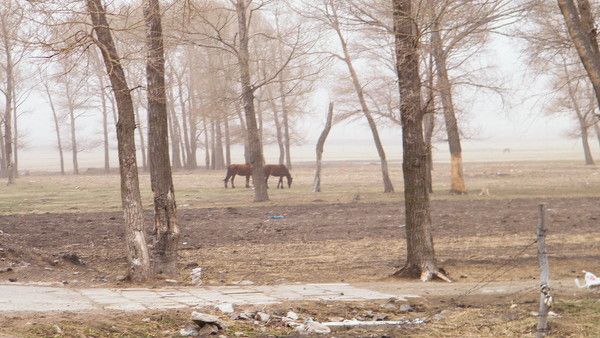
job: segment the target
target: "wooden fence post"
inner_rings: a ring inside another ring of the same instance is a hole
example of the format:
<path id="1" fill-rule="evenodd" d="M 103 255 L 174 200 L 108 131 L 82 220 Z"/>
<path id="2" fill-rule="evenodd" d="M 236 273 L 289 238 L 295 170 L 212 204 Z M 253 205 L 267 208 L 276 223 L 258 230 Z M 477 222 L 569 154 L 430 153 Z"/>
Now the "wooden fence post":
<path id="1" fill-rule="evenodd" d="M 546 208 L 545 204 L 539 204 L 539 222 L 537 228 L 538 257 L 540 272 L 540 302 L 538 316 L 538 322 L 537 326 L 536 337 L 544 337 L 548 330 L 548 314 L 552 299 L 549 293 L 549 267 L 547 254 L 545 244 L 545 235 L 546 231 L 545 224 L 545 214 Z"/>

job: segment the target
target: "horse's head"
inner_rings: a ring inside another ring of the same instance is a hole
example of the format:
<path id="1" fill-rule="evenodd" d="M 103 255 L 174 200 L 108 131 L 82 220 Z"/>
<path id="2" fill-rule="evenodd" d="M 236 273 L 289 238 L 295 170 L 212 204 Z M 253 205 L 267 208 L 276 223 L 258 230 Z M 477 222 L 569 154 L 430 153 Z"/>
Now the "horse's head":
<path id="1" fill-rule="evenodd" d="M 288 188 L 291 188 L 292 183 L 293 179 L 291 175 L 288 175 L 287 178 Z"/>

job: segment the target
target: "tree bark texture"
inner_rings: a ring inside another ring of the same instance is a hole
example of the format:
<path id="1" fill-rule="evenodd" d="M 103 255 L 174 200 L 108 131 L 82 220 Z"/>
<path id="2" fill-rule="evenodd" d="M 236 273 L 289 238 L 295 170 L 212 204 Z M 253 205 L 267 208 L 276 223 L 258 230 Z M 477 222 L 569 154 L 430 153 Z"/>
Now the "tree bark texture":
<path id="1" fill-rule="evenodd" d="M 7 26 L 6 19 L 4 16 L 0 16 L 5 54 L 5 78 L 6 86 L 4 94 L 5 96 L 4 126 L 4 155 L 5 165 L 4 169 L 7 179 L 7 185 L 15 184 L 15 178 L 13 156 L 13 129 L 12 118 L 14 84 L 14 73 L 12 55 L 12 49 Z"/>
<path id="2" fill-rule="evenodd" d="M 594 53 L 594 49 L 590 40 L 590 30 L 587 35 L 583 23 L 590 18 L 582 19 L 573 1 L 574 0 L 558 0 L 558 4 L 564 19 L 569 35 L 575 46 L 578 54 L 591 82 L 593 86 L 596 98 L 600 108 L 600 54 Z M 587 14 L 584 12 L 580 14 L 586 18 Z M 581 2 L 588 0 L 578 0 Z M 589 2 L 587 6 L 589 9 Z"/>
<path id="3" fill-rule="evenodd" d="M 178 246 L 180 234 L 177 222 L 175 194 L 170 163 L 169 149 L 168 120 L 165 81 L 165 66 L 161 16 L 159 0 L 145 0 L 143 9 L 146 26 L 146 38 L 147 52 L 146 69 L 148 97 L 148 139 L 150 176 L 154 200 L 154 222 L 152 260 L 154 273 L 169 276 L 177 276 Z"/>
<path id="4" fill-rule="evenodd" d="M 324 144 L 332 126 L 333 113 L 334 107 L 334 103 L 330 102 L 325 126 L 322 132 L 319 137 L 318 141 L 316 145 L 316 169 L 315 176 L 313 184 L 313 192 L 321 192 L 321 179 L 322 157 L 324 149 Z"/>
<path id="5" fill-rule="evenodd" d="M 440 275 L 435 258 L 431 227 L 430 203 L 427 182 L 427 156 L 423 136 L 421 102 L 421 85 L 419 69 L 419 60 L 417 28 L 413 17 L 412 0 L 393 0 L 393 15 L 395 39 L 396 66 L 399 88 L 403 145 L 403 164 L 404 182 L 406 235 L 407 247 L 407 258 L 406 263 L 402 269 L 395 274 L 398 276 L 419 277 L 424 281 L 430 280 L 434 275 Z"/>
<path id="6" fill-rule="evenodd" d="M 148 279 L 150 272 L 150 261 L 144 231 L 143 211 L 139 185 L 134 131 L 136 126 L 132 98 L 112 35 L 107 21 L 105 8 L 100 0 L 86 0 L 87 10 L 91 18 L 97 41 L 97 45 L 100 50 L 110 79 L 118 110 L 117 134 L 121 184 L 121 196 L 125 222 L 125 233 L 129 266 L 128 273 L 130 278 L 135 281 L 142 281 Z"/>
<path id="7" fill-rule="evenodd" d="M 439 23 L 435 19 L 431 32 L 432 40 L 433 54 L 436 66 L 438 82 L 438 88 L 440 93 L 450 152 L 451 158 L 451 185 L 450 192 L 454 194 L 466 194 L 467 192 L 464 180 L 462 160 L 462 152 L 459 129 L 452 97 L 452 85 L 450 81 L 447 69 L 447 63 L 441 38 Z"/>
<path id="8" fill-rule="evenodd" d="M 239 48 L 238 53 L 238 59 L 240 71 L 240 81 L 242 89 L 242 98 L 245 115 L 248 142 L 250 154 L 250 163 L 253 167 L 252 174 L 254 184 L 255 202 L 260 202 L 269 200 L 267 189 L 267 184 L 265 180 L 263 151 L 257 126 L 255 106 L 254 105 L 254 89 L 252 85 L 250 70 L 249 40 L 248 23 L 248 4 L 246 0 L 237 0 L 236 5 L 236 10 L 238 21 Z"/>

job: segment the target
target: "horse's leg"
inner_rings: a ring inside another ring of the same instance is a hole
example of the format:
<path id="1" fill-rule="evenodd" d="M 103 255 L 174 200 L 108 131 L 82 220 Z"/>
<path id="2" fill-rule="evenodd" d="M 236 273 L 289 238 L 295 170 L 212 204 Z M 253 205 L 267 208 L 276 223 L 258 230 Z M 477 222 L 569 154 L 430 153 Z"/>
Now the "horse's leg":
<path id="1" fill-rule="evenodd" d="M 278 184 L 278 188 L 283 189 L 283 178 L 281 175 L 279 178 Z"/>
<path id="2" fill-rule="evenodd" d="M 268 190 L 268 180 L 270 175 L 267 173 L 265 175 L 265 181 L 266 187 Z"/>
<path id="3" fill-rule="evenodd" d="M 250 175 L 246 175 L 246 188 L 250 188 L 249 182 L 250 180 Z"/>
<path id="4" fill-rule="evenodd" d="M 230 178 L 230 172 L 228 168 L 225 179 L 224 180 L 224 187 L 227 188 L 228 188 L 228 182 Z"/>
<path id="5" fill-rule="evenodd" d="M 233 174 L 231 178 L 231 184 L 232 188 L 235 188 L 234 181 L 234 180 L 236 176 L 236 174 Z"/>

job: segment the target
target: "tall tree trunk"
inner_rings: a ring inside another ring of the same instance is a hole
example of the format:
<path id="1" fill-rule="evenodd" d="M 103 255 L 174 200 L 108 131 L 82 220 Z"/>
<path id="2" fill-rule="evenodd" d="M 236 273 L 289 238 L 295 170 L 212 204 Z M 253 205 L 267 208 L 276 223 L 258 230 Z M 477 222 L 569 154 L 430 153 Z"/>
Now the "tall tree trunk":
<path id="1" fill-rule="evenodd" d="M 589 143 L 589 131 L 588 133 L 589 128 L 586 123 L 585 119 L 581 116 L 579 119 L 583 149 L 584 152 L 585 162 L 586 165 L 595 165 L 592 155 Z"/>
<path id="2" fill-rule="evenodd" d="M 273 105 L 273 118 L 275 123 L 276 131 L 276 136 L 279 149 L 279 158 L 278 162 L 280 165 L 284 164 L 285 156 L 285 147 L 284 143 L 282 130 L 277 111 L 275 105 Z"/>
<path id="3" fill-rule="evenodd" d="M 5 154 L 6 148 L 5 148 L 3 132 L 4 128 L 2 119 L 0 119 L 0 177 L 2 178 L 6 178 L 6 159 Z"/>
<path id="4" fill-rule="evenodd" d="M 111 109 L 113 117 L 114 125 L 116 126 L 118 122 L 118 113 L 115 101 L 114 95 L 108 95 L 111 106 Z"/>
<path id="5" fill-rule="evenodd" d="M 14 170 L 14 177 L 17 178 L 19 177 L 19 159 L 18 155 L 19 141 L 18 118 L 17 107 L 17 100 L 14 90 L 13 93 L 13 114 L 14 120 L 13 118 L 14 125 L 13 129 L 14 135 L 13 139 L 14 167 L 13 172 Z"/>
<path id="6" fill-rule="evenodd" d="M 238 117 L 240 121 L 240 128 L 242 132 L 242 134 L 244 145 L 244 159 L 245 163 L 250 163 L 251 159 L 250 158 L 250 151 L 248 141 L 248 135 L 246 127 L 246 123 L 242 113 L 241 109 L 237 103 L 236 106 L 236 110 Z"/>
<path id="7" fill-rule="evenodd" d="M 197 113 L 195 109 L 196 105 L 194 104 L 195 100 L 193 96 L 193 88 L 190 88 L 190 109 L 188 110 L 189 126 L 189 144 L 190 149 L 188 157 L 189 165 L 190 169 L 195 169 L 198 167 L 197 158 L 198 138 L 197 118 Z"/>
<path id="8" fill-rule="evenodd" d="M 4 95 L 5 95 L 4 127 L 4 143 L 5 151 L 4 155 L 5 161 L 5 172 L 7 176 L 7 184 L 10 185 L 15 183 L 13 155 L 13 151 L 12 110 L 13 106 L 12 102 L 14 97 L 14 74 L 11 42 L 10 44 L 8 29 L 5 16 L 0 16 L 1 27 L 5 52 L 5 66 L 4 73 L 6 84 Z"/>
<path id="9" fill-rule="evenodd" d="M 146 34 L 147 56 L 146 67 L 148 98 L 148 138 L 151 184 L 154 197 L 154 236 L 152 257 L 154 272 L 158 274 L 177 276 L 178 245 L 180 234 L 177 223 L 175 194 L 170 163 L 168 137 L 168 118 L 165 83 L 165 66 L 161 16 L 159 0 L 145 0 L 143 11 L 147 29 Z"/>
<path id="10" fill-rule="evenodd" d="M 140 140 L 140 150 L 142 157 L 142 167 L 145 172 L 148 168 L 147 163 L 146 153 L 147 155 L 146 148 L 146 144 L 144 134 L 141 117 L 140 118 L 139 109 L 136 105 L 135 110 L 135 118 L 137 122 L 138 135 Z"/>
<path id="11" fill-rule="evenodd" d="M 210 151 L 211 147 L 211 143 L 209 143 L 209 130 L 206 118 L 203 114 L 202 119 L 204 129 L 204 133 L 205 153 L 205 169 L 211 169 L 211 153 Z"/>
<path id="12" fill-rule="evenodd" d="M 589 142 L 589 126 L 586 118 L 586 114 L 582 110 L 576 94 L 578 89 L 577 86 L 574 86 L 572 81 L 575 80 L 571 78 L 566 60 L 563 64 L 563 72 L 567 79 L 567 83 L 566 85 L 569 97 L 573 106 L 573 109 L 580 126 L 581 137 L 585 160 L 585 165 L 594 165 L 594 161 L 591 152 Z"/>
<path id="13" fill-rule="evenodd" d="M 292 169 L 291 154 L 291 145 L 290 134 L 289 119 L 286 98 L 285 90 L 283 80 L 283 72 L 281 72 L 279 80 L 280 101 L 281 107 L 283 131 L 283 137 L 285 149 L 285 153 L 286 165 L 290 171 Z"/>
<path id="14" fill-rule="evenodd" d="M 103 117 L 102 124 L 103 130 L 104 152 L 104 170 L 107 175 L 110 171 L 109 145 L 108 120 L 108 109 L 106 99 L 105 87 L 104 82 L 101 75 L 99 75 L 100 85 L 100 92 L 102 111 L 102 119 Z"/>
<path id="15" fill-rule="evenodd" d="M 224 121 L 225 141 L 225 161 L 226 166 L 232 165 L 231 164 L 231 138 L 229 126 L 229 117 L 225 116 Z"/>
<path id="16" fill-rule="evenodd" d="M 377 151 L 380 158 L 380 163 L 385 193 L 389 193 L 394 192 L 394 188 L 390 178 L 387 160 L 384 148 L 379 135 L 376 123 L 372 116 L 364 95 L 363 87 L 361 84 L 355 69 L 348 49 L 347 42 L 343 35 L 340 27 L 338 21 L 337 13 L 335 11 L 335 6 L 332 6 L 334 18 L 334 28 L 341 44 L 345 62 L 352 80 L 352 82 L 364 116 L 368 122 Z"/>
<path id="17" fill-rule="evenodd" d="M 433 54 L 436 66 L 438 81 L 438 89 L 440 93 L 449 146 L 451 157 L 451 185 L 450 192 L 454 194 L 466 194 L 467 192 L 464 180 L 462 160 L 462 151 L 459 130 L 452 97 L 452 85 L 449 79 L 445 54 L 437 20 L 434 20 L 431 36 L 432 36 Z M 430 5 L 434 5 L 430 0 Z"/>
<path id="18" fill-rule="evenodd" d="M 106 12 L 100 0 L 86 0 L 87 9 L 93 24 L 98 46 L 102 54 L 107 72 L 110 78 L 119 114 L 117 126 L 118 153 L 119 157 L 121 184 L 121 194 L 125 223 L 125 236 L 126 240 L 129 266 L 129 275 L 132 280 L 139 281 L 147 280 L 150 273 L 150 261 L 144 231 L 143 209 L 139 187 L 134 131 L 136 127 L 131 93 L 126 81 L 124 72 L 120 63 L 121 59 L 117 52 L 109 25 L 106 18 Z"/>
<path id="19" fill-rule="evenodd" d="M 53 103 L 51 93 L 47 83 L 44 82 L 45 89 L 53 116 L 54 124 L 57 140 L 57 147 L 59 152 L 61 175 L 65 175 L 64 159 L 63 150 L 60 132 L 60 126 L 59 121 L 58 114 Z"/>
<path id="20" fill-rule="evenodd" d="M 433 146 L 432 139 L 435 126 L 435 92 L 433 86 L 433 80 L 434 76 L 433 71 L 433 56 L 430 54 L 427 84 L 427 100 L 426 111 L 423 118 L 424 130 L 424 139 L 427 155 L 427 184 L 429 192 L 433 193 L 433 180 L 432 176 L 433 164 Z"/>
<path id="21" fill-rule="evenodd" d="M 182 167 L 181 155 L 179 147 L 180 145 L 180 137 L 178 127 L 179 123 L 178 122 L 176 113 L 175 108 L 175 104 L 172 86 L 169 86 L 168 95 L 169 95 L 168 110 L 168 115 L 169 135 L 171 140 L 172 158 L 172 164 L 174 168 L 179 169 Z M 172 83 L 172 81 L 169 82 Z"/>
<path id="22" fill-rule="evenodd" d="M 431 233 L 431 226 L 430 203 L 427 185 L 427 174 L 426 151 L 424 142 L 422 125 L 423 113 L 421 109 L 421 85 L 419 69 L 419 41 L 412 8 L 412 0 L 393 0 L 393 15 L 395 38 L 396 68 L 398 77 L 403 143 L 403 164 L 404 182 L 406 235 L 407 247 L 407 261 L 403 268 L 395 274 L 399 276 L 419 277 L 424 281 L 430 280 L 434 275 L 442 276 L 437 267 Z"/>
<path id="23" fill-rule="evenodd" d="M 70 102 L 69 111 L 70 128 L 71 146 L 72 153 L 73 171 L 74 175 L 79 175 L 78 158 L 78 149 L 76 136 L 76 132 L 75 121 L 76 123 L 74 108 Z"/>
<path id="24" fill-rule="evenodd" d="M 183 138 L 184 144 L 184 148 L 186 155 L 186 159 L 185 164 L 186 168 L 193 168 L 192 163 L 189 161 L 192 159 L 191 152 L 189 135 L 188 130 L 188 118 L 186 112 L 186 106 L 185 101 L 183 97 L 183 88 L 182 81 L 177 77 L 177 84 L 178 92 L 179 104 L 181 108 L 182 120 Z"/>
<path id="25" fill-rule="evenodd" d="M 324 149 L 324 144 L 329 133 L 331 129 L 332 125 L 333 110 L 334 106 L 333 102 L 330 102 L 325 126 L 320 136 L 316 145 L 316 169 L 315 176 L 313 184 L 313 192 L 321 192 L 321 177 L 322 157 Z"/>
<path id="26" fill-rule="evenodd" d="M 221 126 L 221 119 L 218 117 L 215 121 L 215 126 L 216 132 L 215 136 L 216 140 L 215 145 L 216 150 L 215 157 L 215 169 L 220 170 L 225 169 L 225 161 L 223 149 L 223 138 Z"/>
<path id="27" fill-rule="evenodd" d="M 255 196 L 254 201 L 259 202 L 269 200 L 263 167 L 264 167 L 264 160 L 262 146 L 257 127 L 255 107 L 254 104 L 254 89 L 252 85 L 250 70 L 249 39 L 248 24 L 247 20 L 248 10 L 246 0 L 236 0 L 236 10 L 238 21 L 238 30 L 239 48 L 237 53 L 240 71 L 240 82 L 242 89 L 242 97 L 245 114 L 247 134 L 250 154 L 250 162 L 253 167 L 252 174 L 254 185 Z"/>
<path id="28" fill-rule="evenodd" d="M 258 133 L 261 144 L 264 144 L 263 129 L 263 111 L 262 109 L 260 100 L 259 100 L 257 101 L 256 102 L 256 107 L 258 127 Z"/>
<path id="29" fill-rule="evenodd" d="M 595 38 L 594 28 L 589 27 L 587 35 L 584 26 L 589 23 L 591 15 L 583 11 L 580 16 L 574 3 L 573 0 L 558 0 L 558 4 L 562 14 L 570 37 L 574 44 L 583 65 L 593 86 L 598 104 L 600 108 L 600 53 L 595 52 L 590 37 L 593 34 Z M 584 7 L 590 8 L 588 0 L 579 0 Z"/>
<path id="30" fill-rule="evenodd" d="M 210 159 L 211 163 L 210 168 L 213 170 L 217 169 L 216 168 L 216 151 L 215 128 L 215 124 L 214 120 L 210 122 L 211 131 L 210 142 L 211 155 Z"/>

